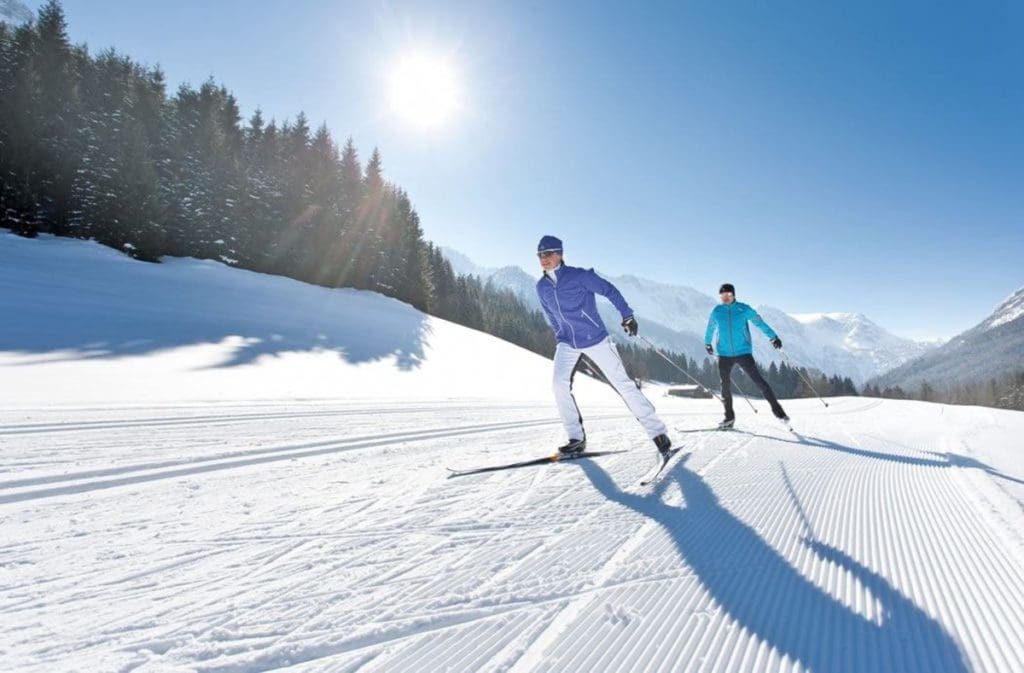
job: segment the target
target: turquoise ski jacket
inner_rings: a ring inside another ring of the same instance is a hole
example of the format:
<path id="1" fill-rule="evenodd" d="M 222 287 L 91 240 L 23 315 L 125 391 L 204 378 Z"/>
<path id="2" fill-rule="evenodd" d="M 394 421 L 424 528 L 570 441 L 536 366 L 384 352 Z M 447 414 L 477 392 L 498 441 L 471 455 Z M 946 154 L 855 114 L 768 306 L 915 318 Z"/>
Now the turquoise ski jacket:
<path id="1" fill-rule="evenodd" d="M 751 306 L 735 301 L 730 304 L 719 304 L 711 311 L 705 335 L 705 344 L 711 345 L 714 334 L 717 329 L 718 338 L 715 349 L 718 356 L 733 357 L 752 353 L 752 342 L 748 322 L 752 322 L 770 339 L 774 339 L 778 336 Z"/>

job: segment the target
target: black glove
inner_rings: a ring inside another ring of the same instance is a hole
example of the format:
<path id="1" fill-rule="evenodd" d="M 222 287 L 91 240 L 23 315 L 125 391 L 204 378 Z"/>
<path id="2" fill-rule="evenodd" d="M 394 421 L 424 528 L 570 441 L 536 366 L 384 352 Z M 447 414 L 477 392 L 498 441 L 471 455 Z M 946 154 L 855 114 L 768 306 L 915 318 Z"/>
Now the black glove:
<path id="1" fill-rule="evenodd" d="M 634 317 L 631 316 L 623 320 L 621 324 L 627 334 L 632 337 L 637 335 L 638 331 L 638 324 Z"/>
<path id="2" fill-rule="evenodd" d="M 782 347 L 782 342 L 780 338 L 776 337 L 775 338 L 771 340 L 771 344 L 777 349 L 781 349 Z"/>
<path id="3" fill-rule="evenodd" d="M 711 344 L 706 344 L 705 347 L 706 352 L 710 355 L 714 355 L 714 350 Z"/>

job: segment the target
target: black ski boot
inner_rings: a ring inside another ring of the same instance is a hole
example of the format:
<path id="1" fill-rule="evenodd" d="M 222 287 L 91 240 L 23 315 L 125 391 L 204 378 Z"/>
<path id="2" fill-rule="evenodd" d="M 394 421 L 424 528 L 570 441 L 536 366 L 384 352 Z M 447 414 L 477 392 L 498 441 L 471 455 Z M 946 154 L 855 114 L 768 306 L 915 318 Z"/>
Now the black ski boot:
<path id="1" fill-rule="evenodd" d="M 568 443 L 558 448 L 559 453 L 563 456 L 572 456 L 583 452 L 586 448 L 586 440 L 585 439 L 570 439 Z"/>
<path id="2" fill-rule="evenodd" d="M 734 428 L 735 418 L 726 418 L 718 424 L 718 430 L 730 430 Z"/>
<path id="3" fill-rule="evenodd" d="M 660 454 L 664 457 L 670 455 L 672 443 L 666 434 L 661 434 L 653 438 L 653 440 Z"/>

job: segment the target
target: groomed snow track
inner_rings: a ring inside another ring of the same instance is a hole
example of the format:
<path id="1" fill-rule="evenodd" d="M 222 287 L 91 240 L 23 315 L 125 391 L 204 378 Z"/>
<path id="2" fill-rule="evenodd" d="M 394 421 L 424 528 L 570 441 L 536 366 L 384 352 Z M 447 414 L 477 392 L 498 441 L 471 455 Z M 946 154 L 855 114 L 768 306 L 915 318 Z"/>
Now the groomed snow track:
<path id="1" fill-rule="evenodd" d="M 447 480 L 443 467 L 541 456 L 560 435 L 549 404 L 417 403 L 382 405 L 320 402 L 114 408 L 8 409 L 0 413 L 5 472 L 0 473 L 0 657 L 15 671 L 517 671 L 723 671 L 915 672 L 1024 670 L 1024 528 L 1019 497 L 1023 474 L 980 461 L 979 429 L 998 426 L 1007 436 L 1022 436 L 1024 414 L 845 398 L 825 410 L 815 400 L 788 403 L 800 437 L 756 417 L 742 416 L 738 432 L 673 433 L 691 453 L 653 491 L 637 486 L 655 451 L 616 406 L 588 411 L 591 448 L 630 450 L 618 456 Z M 658 407 L 676 431 L 709 426 L 718 410 L 705 401 L 663 400 Z"/>

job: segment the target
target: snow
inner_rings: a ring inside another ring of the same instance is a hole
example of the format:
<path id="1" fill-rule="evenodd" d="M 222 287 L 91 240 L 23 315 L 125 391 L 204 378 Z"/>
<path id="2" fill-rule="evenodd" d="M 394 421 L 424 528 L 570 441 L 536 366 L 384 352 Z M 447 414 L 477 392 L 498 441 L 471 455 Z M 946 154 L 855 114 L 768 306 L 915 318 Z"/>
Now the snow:
<path id="1" fill-rule="evenodd" d="M 1024 465 L 1020 458 L 1024 413 L 857 397 L 784 402 L 801 437 L 740 406 L 737 432 L 705 432 L 721 415 L 717 401 L 669 398 L 656 385 L 648 390 L 677 441 L 690 452 L 655 490 L 636 484 L 655 459 L 652 446 L 612 392 L 580 376 L 576 383 L 592 449 L 628 451 L 598 459 L 449 479 L 445 467 L 485 465 L 542 456 L 562 437 L 549 388 L 550 362 L 490 337 L 420 314 L 403 304 L 370 293 L 320 288 L 191 259 L 147 265 L 91 243 L 45 238 L 29 241 L 0 233 L 0 571 L 0 660 L 5 671 L 269 671 L 751 671 L 1018 671 L 1024 661 Z"/>
<path id="2" fill-rule="evenodd" d="M 17 389 L 16 399 L 25 404 L 78 403 L 138 403 L 222 400 L 413 398 L 548 398 L 550 365 L 540 357 L 470 329 L 428 317 L 409 306 L 371 292 L 321 288 L 278 277 L 237 270 L 213 261 L 168 258 L 161 264 L 140 263 L 95 243 L 45 237 L 32 241 L 0 233 L 0 314 L 18 317 L 0 328 L 0 367 L 4 368 L 5 389 Z M 611 399 L 600 386 L 583 384 L 604 399 Z"/>
<path id="3" fill-rule="evenodd" d="M 1010 296 L 996 308 L 992 315 L 982 324 L 989 329 L 1014 321 L 1024 315 L 1024 286 Z"/>
<path id="4" fill-rule="evenodd" d="M 799 362 L 815 362 L 824 372 L 843 372 L 859 384 L 880 372 L 888 371 L 931 350 L 937 344 L 913 341 L 894 336 L 862 314 L 834 312 L 828 313 L 795 314 L 791 316 L 799 325 L 787 326 L 784 317 L 772 324 L 778 332 L 794 335 L 798 338 L 784 338 L 788 349 L 799 349 Z M 764 309 L 763 315 L 775 317 L 775 309 Z"/>
<path id="5" fill-rule="evenodd" d="M 804 324 L 813 324 L 827 319 L 839 322 L 843 322 L 865 317 L 860 314 L 837 312 L 829 313 L 790 313 L 791 317 Z"/>

